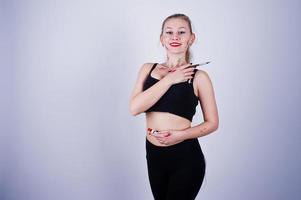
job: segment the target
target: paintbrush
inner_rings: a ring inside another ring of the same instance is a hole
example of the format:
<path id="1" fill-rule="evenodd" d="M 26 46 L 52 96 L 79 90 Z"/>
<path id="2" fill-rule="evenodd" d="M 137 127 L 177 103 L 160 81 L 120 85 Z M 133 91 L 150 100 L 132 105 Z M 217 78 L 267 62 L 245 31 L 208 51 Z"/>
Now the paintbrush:
<path id="1" fill-rule="evenodd" d="M 199 64 L 195 64 L 187 67 L 192 67 L 197 68 L 198 66 L 202 66 L 210 63 L 212 61 L 208 61 L 208 62 L 201 63 Z M 188 83 L 191 83 L 191 79 L 190 80 L 189 78 Z"/>

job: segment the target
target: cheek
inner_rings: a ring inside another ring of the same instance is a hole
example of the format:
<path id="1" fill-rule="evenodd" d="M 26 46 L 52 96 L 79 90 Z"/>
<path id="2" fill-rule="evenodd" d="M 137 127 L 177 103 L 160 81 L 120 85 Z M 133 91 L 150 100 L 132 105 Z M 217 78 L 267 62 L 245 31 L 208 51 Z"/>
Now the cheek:
<path id="1" fill-rule="evenodd" d="M 189 42 L 189 38 L 187 37 L 185 38 L 183 38 L 182 41 Z"/>
<path id="2" fill-rule="evenodd" d="M 164 36 L 163 41 L 169 41 L 169 37 L 165 37 Z"/>

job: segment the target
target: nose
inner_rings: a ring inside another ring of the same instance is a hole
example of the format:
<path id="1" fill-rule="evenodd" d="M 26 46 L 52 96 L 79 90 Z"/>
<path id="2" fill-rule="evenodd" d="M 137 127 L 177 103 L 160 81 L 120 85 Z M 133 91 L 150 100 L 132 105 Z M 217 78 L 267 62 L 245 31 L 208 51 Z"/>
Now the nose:
<path id="1" fill-rule="evenodd" d="M 173 41 L 174 40 L 178 40 L 179 38 L 179 37 L 178 33 L 174 33 L 172 36 Z"/>

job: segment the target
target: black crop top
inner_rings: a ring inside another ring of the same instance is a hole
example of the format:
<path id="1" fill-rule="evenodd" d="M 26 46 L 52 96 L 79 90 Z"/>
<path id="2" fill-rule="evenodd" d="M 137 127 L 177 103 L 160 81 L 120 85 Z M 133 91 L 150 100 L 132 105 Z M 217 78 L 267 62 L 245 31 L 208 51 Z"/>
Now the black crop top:
<path id="1" fill-rule="evenodd" d="M 151 111 L 166 112 L 171 113 L 185 118 L 191 121 L 192 121 L 193 117 L 195 113 L 196 107 L 198 104 L 198 98 L 194 93 L 193 84 L 186 81 L 187 82 L 176 83 L 178 84 L 173 84 L 157 102 L 151 107 L 147 110 L 144 112 L 153 112 Z M 143 85 L 143 91 L 149 88 L 159 81 L 159 79 L 157 79 L 151 76 L 151 73 L 158 63 L 155 63 L 152 67 Z"/>

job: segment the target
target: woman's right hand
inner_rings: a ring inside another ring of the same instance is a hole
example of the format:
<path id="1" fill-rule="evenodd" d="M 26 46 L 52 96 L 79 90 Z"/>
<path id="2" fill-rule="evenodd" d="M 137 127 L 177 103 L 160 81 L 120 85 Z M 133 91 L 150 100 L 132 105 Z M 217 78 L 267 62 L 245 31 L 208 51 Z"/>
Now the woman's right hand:
<path id="1" fill-rule="evenodd" d="M 175 84 L 183 82 L 185 82 L 190 79 L 192 79 L 195 72 L 195 70 L 194 72 L 195 67 L 188 67 L 192 65 L 190 63 L 178 67 L 173 71 L 168 73 L 164 78 L 165 79 L 167 79 L 172 85 Z"/>

